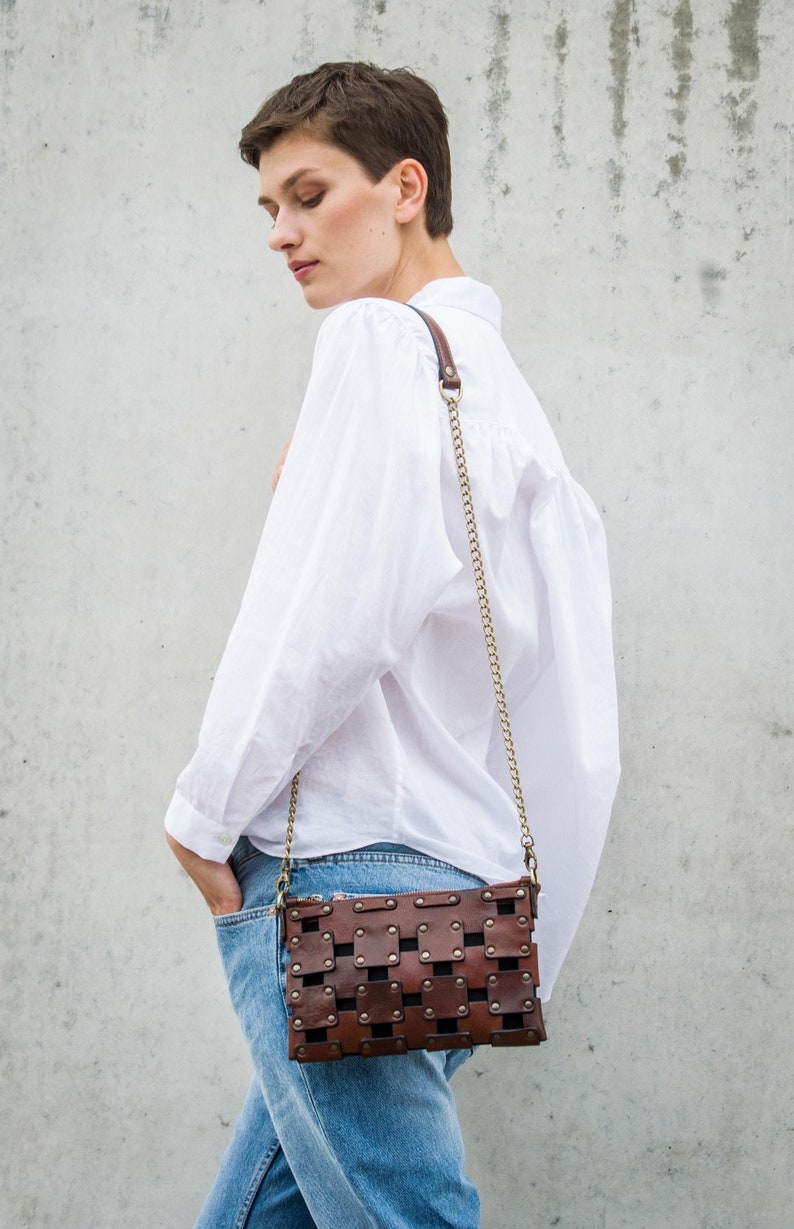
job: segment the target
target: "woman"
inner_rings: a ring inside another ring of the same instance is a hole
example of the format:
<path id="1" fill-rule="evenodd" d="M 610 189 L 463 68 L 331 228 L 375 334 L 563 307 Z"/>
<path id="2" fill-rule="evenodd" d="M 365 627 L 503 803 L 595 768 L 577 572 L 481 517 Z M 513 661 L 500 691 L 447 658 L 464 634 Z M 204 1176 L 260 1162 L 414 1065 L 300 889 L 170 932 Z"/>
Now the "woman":
<path id="1" fill-rule="evenodd" d="M 546 420 L 499 338 L 500 306 L 492 291 L 464 275 L 448 242 L 452 221 L 446 117 L 433 88 L 409 72 L 351 63 L 324 65 L 273 94 L 242 133 L 241 154 L 260 172 L 260 203 L 272 221 L 271 241 L 313 308 L 337 308 L 320 327 L 310 382 L 242 605 L 213 687 L 194 758 L 180 777 L 166 819 L 171 847 L 215 914 L 221 957 L 257 1074 L 198 1226 L 277 1226 L 287 1229 L 474 1227 L 480 1223 L 477 1193 L 464 1169 L 461 1136 L 448 1083 L 465 1050 L 297 1066 L 287 1060 L 285 964 L 274 905 L 293 775 L 301 772 L 290 891 L 298 897 L 472 887 L 521 875 L 522 854 L 483 639 L 445 407 L 438 394 L 436 359 L 427 327 L 407 303 L 426 310 L 445 329 L 462 377 L 461 417 L 501 662 L 544 890 L 538 934 L 544 999 L 548 996 L 587 899 L 605 834 L 618 773 L 609 591 L 602 529 L 592 503 L 570 477 Z"/>

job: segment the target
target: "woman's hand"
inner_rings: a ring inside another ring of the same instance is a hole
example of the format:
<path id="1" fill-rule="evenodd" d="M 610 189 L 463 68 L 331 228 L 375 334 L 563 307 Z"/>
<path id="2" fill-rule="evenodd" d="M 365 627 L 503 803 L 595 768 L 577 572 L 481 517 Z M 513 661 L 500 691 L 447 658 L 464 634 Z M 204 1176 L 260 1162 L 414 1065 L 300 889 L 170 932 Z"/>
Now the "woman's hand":
<path id="1" fill-rule="evenodd" d="M 277 486 L 287 457 L 292 438 L 291 436 L 285 444 L 277 462 L 271 485 L 271 489 L 275 492 Z"/>
<path id="2" fill-rule="evenodd" d="M 242 908 L 242 892 L 230 865 L 201 858 L 198 854 L 184 846 L 167 833 L 168 844 L 179 862 L 201 892 L 212 914 L 216 916 L 237 912 Z"/>

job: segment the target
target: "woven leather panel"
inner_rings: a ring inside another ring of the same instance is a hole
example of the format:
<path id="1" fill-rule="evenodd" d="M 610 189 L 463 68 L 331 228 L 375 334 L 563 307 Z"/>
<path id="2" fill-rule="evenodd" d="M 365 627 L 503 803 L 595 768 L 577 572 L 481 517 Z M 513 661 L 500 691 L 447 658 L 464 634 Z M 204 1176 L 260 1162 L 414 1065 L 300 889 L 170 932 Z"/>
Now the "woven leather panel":
<path id="1" fill-rule="evenodd" d="M 471 1048 L 475 1045 L 533 1045 L 546 1040 L 538 989 L 537 948 L 531 939 L 537 910 L 537 888 L 526 878 L 509 883 L 459 891 L 441 891 L 324 901 L 287 899 L 283 918 L 288 956 L 289 1056 L 301 1062 L 328 1061 L 350 1055 L 373 1056 L 404 1053 L 411 1049 Z"/>

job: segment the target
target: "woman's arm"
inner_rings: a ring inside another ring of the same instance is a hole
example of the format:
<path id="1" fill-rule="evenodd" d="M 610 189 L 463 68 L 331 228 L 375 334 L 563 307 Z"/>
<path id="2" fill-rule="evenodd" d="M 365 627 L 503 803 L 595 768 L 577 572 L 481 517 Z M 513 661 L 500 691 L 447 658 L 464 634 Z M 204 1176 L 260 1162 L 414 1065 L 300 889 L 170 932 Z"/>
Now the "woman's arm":
<path id="1" fill-rule="evenodd" d="M 184 869 L 199 889 L 213 915 L 221 915 L 240 911 L 242 904 L 242 894 L 229 862 L 221 863 L 205 859 L 181 844 L 167 832 L 167 841 L 172 851 Z"/>
<path id="2" fill-rule="evenodd" d="M 165 824 L 176 841 L 204 857 L 223 863 L 244 829 L 288 784 L 293 774 L 353 711 L 376 680 L 396 662 L 461 564 L 447 540 L 439 487 L 440 433 L 435 372 L 429 340 L 424 348 L 424 326 L 409 312 L 378 300 L 361 300 L 338 309 L 322 326 L 307 396 L 271 508 L 240 612 L 216 676 L 194 758 L 181 776 Z"/>

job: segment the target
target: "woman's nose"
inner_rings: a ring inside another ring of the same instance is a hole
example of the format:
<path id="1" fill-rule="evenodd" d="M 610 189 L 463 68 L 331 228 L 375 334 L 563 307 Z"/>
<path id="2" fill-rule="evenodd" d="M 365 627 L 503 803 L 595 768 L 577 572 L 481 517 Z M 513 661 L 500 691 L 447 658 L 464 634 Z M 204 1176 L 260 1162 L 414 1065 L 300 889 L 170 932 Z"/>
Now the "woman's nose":
<path id="1" fill-rule="evenodd" d="M 281 210 L 275 220 L 268 239 L 269 247 L 275 251 L 282 251 L 288 248 L 295 246 L 299 239 L 297 226 L 286 210 Z"/>

